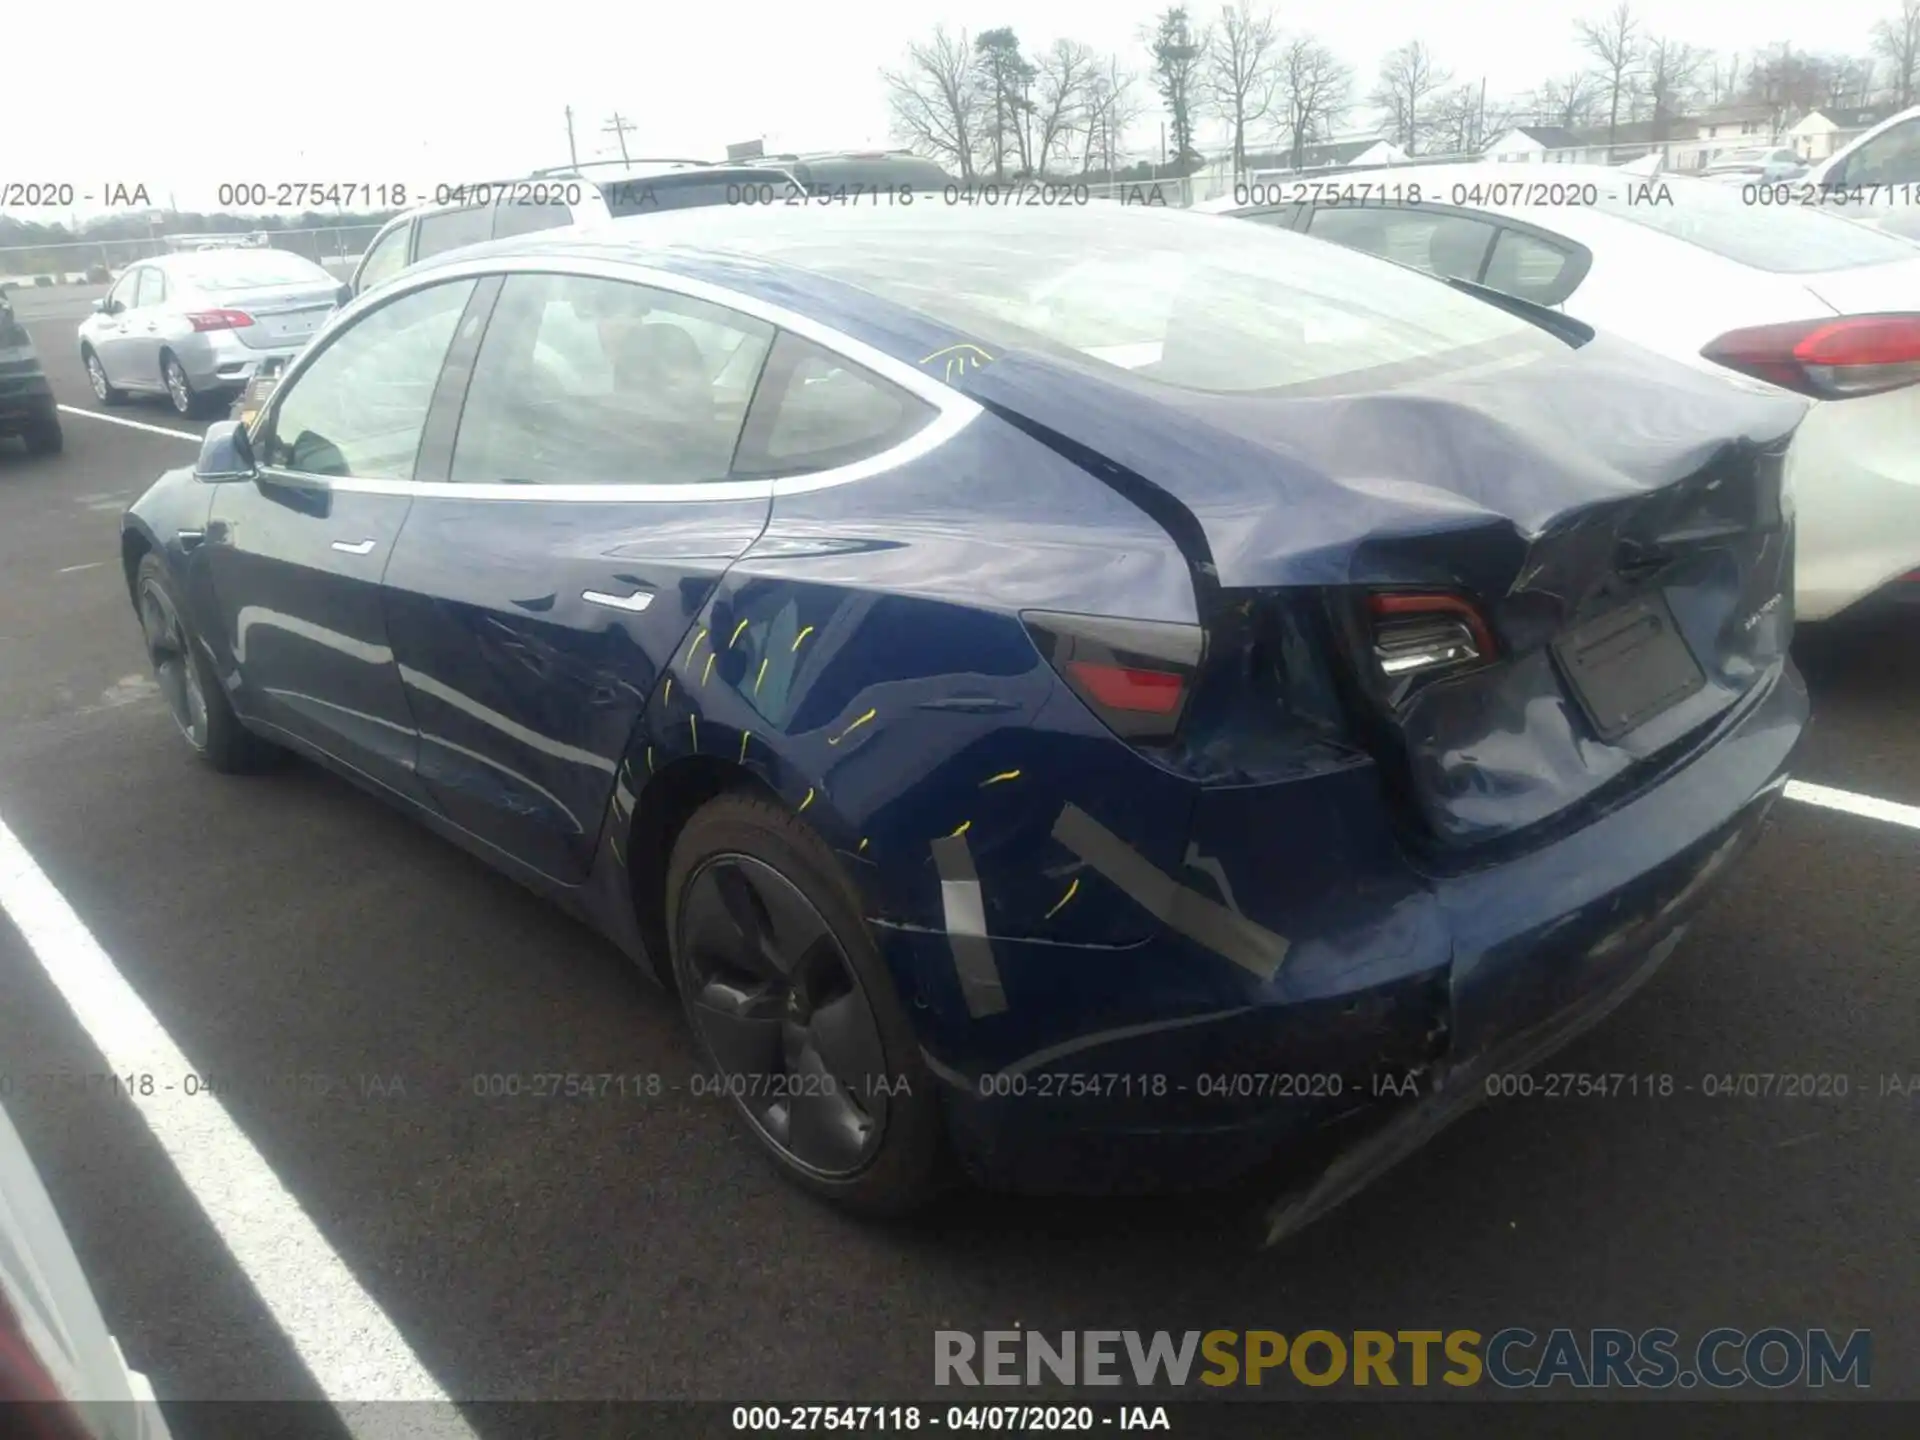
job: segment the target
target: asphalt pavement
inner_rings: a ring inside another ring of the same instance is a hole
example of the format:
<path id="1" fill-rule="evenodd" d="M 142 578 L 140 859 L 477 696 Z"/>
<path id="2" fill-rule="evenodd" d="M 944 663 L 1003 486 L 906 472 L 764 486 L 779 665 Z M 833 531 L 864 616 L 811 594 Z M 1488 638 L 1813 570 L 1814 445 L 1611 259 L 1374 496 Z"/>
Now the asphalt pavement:
<path id="1" fill-rule="evenodd" d="M 181 744 L 149 678 L 116 557 L 119 511 L 162 470 L 191 461 L 195 431 L 156 402 L 98 411 L 72 346 L 86 293 L 23 295 L 21 306 L 65 407 L 66 453 L 42 460 L 0 441 L 0 814 L 354 1278 L 447 1392 L 462 1399 L 901 1399 L 931 1394 L 935 1329 L 1498 1328 L 1507 1325 L 1871 1328 L 1877 1396 L 1919 1397 L 1920 1095 L 1885 1093 L 1885 1077 L 1920 1075 L 1920 829 L 1789 801 L 1653 983 L 1551 1065 L 1554 1071 L 1676 1076 L 1691 1094 L 1491 1101 L 1328 1220 L 1270 1250 L 1256 1247 L 1248 1193 L 1129 1202 L 1033 1202 L 963 1193 L 904 1228 L 850 1222 L 779 1182 L 719 1103 L 670 1088 L 695 1068 L 677 1009 L 578 924 L 372 800 L 309 765 L 247 780 L 213 776 Z M 43 1080 L 112 1067 L 34 950 L 0 912 L 0 1067 L 11 1079 L 5 1102 L 61 1211 L 111 1329 L 163 1398 L 319 1398 L 309 1347 L 266 1300 L 140 1113 L 122 1096 Z M 1799 771 L 1805 781 L 1920 806 L 1920 612 L 1804 631 L 1799 649 L 1818 713 Z M 661 1097 L 482 1099 L 486 1076 L 535 1072 L 664 1074 Z M 1700 1077 L 1737 1073 L 1847 1075 L 1845 1098 L 1708 1098 Z"/>

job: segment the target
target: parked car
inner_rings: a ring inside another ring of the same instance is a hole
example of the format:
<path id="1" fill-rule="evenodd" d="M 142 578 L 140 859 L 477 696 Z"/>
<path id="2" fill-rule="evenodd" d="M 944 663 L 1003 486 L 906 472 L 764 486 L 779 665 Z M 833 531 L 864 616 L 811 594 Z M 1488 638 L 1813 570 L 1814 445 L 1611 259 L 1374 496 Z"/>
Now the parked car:
<path id="1" fill-rule="evenodd" d="M 949 178 L 936 164 L 899 152 L 831 152 L 806 156 L 784 155 L 731 165 L 689 160 L 594 161 L 542 170 L 524 179 L 460 187 L 456 202 L 424 205 L 390 220 L 370 243 L 352 277 L 353 292 L 358 295 L 414 263 L 455 248 L 494 239 L 665 211 L 719 205 L 785 204 L 801 196 L 865 195 L 883 188 L 943 189 Z"/>
<path id="2" fill-rule="evenodd" d="M 119 1345 L 108 1329 L 54 1207 L 8 1114 L 0 1107 L 0 1414 L 8 1419 L 7 1433 L 57 1440 L 168 1440 L 169 1433 L 148 1379 L 128 1366 Z"/>
<path id="3" fill-rule="evenodd" d="M 1713 159 L 1701 172 L 1706 178 L 1731 181 L 1735 183 L 1771 183 L 1795 179 L 1807 173 L 1808 164 L 1791 147 L 1755 147 L 1729 151 Z"/>
<path id="4" fill-rule="evenodd" d="M 124 572 L 160 686 L 187 746 L 216 770 L 246 770 L 289 750 L 321 762 L 591 921 L 681 999 L 708 1062 L 701 1072 L 788 1177 L 853 1209 L 898 1212 L 933 1193 L 945 1150 L 982 1182 L 1032 1189 L 1124 1190 L 1226 1179 L 1375 1095 L 1382 1072 L 1454 1100 L 1594 1020 L 1657 965 L 1778 793 L 1807 712 L 1789 656 L 1791 519 L 1781 457 L 1805 404 L 1776 390 L 1738 387 L 1569 321 L 1297 236 L 1160 209 L 689 209 L 582 232 L 524 236 L 427 261 L 347 307 L 292 365 L 251 427 L 213 426 L 195 464 L 160 477 L 124 517 Z"/>
<path id="5" fill-rule="evenodd" d="M 31 455 L 58 453 L 64 444 L 56 401 L 30 334 L 17 318 L 10 302 L 0 293 L 0 437 L 19 435 Z"/>
<path id="6" fill-rule="evenodd" d="M 1855 217 L 1920 242 L 1920 105 L 1894 115 L 1864 133 L 1809 171 L 1800 183 L 1822 195 L 1822 207 L 1833 213 Z"/>
<path id="7" fill-rule="evenodd" d="M 1911 243 L 1803 206 L 1750 204 L 1738 190 L 1674 174 L 1627 180 L 1602 167 L 1555 166 L 1550 181 L 1507 165 L 1437 166 L 1420 174 L 1423 193 L 1451 203 L 1218 209 L 1255 221 L 1293 228 L 1433 273 L 1479 284 L 1554 309 L 1701 369 L 1779 387 L 1813 402 L 1788 456 L 1800 503 L 1796 564 L 1798 618 L 1823 621 L 1876 594 L 1920 565 L 1920 250 Z"/>
<path id="8" fill-rule="evenodd" d="M 163 395 L 181 417 L 191 417 L 231 401 L 266 359 L 297 354 L 342 299 L 342 283 L 304 257 L 274 249 L 228 248 L 175 254 L 131 265 L 78 329 L 79 353 L 96 398 L 106 405 L 122 404 L 133 392 Z"/>

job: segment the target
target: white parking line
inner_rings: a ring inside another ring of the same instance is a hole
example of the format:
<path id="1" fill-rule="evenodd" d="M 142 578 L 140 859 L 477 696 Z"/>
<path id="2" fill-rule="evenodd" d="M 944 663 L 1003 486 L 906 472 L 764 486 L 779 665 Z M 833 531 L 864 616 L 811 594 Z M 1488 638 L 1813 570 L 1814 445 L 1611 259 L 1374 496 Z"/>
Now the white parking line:
<path id="1" fill-rule="evenodd" d="M 126 1092 L 241 1269 L 355 1439 L 390 1436 L 397 1414 L 407 1416 L 406 1434 L 474 1440 L 474 1434 L 409 1346 L 221 1105 L 209 1096 L 183 1094 L 183 1077 L 205 1073 L 190 1063 L 12 831 L 0 820 L 0 903 L 115 1074 L 155 1074 L 154 1094 Z M 363 1402 L 440 1401 L 402 1411 Z"/>
<path id="2" fill-rule="evenodd" d="M 1909 805 L 1802 781 L 1790 781 L 1783 792 L 1787 798 L 1821 807 L 1920 830 L 1920 806 Z"/>
<path id="3" fill-rule="evenodd" d="M 57 408 L 64 413 L 155 434 L 199 442 L 204 437 L 197 433 L 171 429 L 106 414 L 84 408 L 61 404 Z"/>

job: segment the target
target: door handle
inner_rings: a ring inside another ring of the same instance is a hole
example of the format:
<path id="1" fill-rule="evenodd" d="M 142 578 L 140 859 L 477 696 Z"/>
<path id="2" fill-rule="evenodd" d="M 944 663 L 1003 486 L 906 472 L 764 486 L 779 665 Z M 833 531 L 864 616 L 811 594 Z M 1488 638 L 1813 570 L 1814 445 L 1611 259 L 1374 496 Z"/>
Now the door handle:
<path id="1" fill-rule="evenodd" d="M 364 556 L 370 554 L 376 546 L 376 541 L 372 539 L 367 539 L 358 542 L 332 541 L 332 549 L 349 555 Z"/>
<path id="2" fill-rule="evenodd" d="M 654 597 L 653 592 L 643 590 L 624 597 L 593 590 L 583 591 L 582 599 L 589 603 L 632 613 L 644 612 L 650 605 Z"/>

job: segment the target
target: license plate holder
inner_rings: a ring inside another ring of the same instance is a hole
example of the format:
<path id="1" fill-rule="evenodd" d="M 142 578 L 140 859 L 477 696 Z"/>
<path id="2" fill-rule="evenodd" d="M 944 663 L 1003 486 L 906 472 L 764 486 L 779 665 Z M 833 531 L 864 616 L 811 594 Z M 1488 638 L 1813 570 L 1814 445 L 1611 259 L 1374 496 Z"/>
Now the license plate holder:
<path id="1" fill-rule="evenodd" d="M 1585 623 L 1554 642 L 1552 650 L 1564 678 L 1587 719 L 1602 742 L 1614 742 L 1705 687 L 1706 676 L 1679 631 L 1664 596 L 1655 594 L 1638 598 Z"/>

